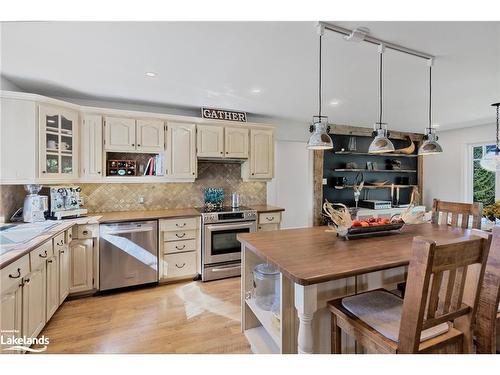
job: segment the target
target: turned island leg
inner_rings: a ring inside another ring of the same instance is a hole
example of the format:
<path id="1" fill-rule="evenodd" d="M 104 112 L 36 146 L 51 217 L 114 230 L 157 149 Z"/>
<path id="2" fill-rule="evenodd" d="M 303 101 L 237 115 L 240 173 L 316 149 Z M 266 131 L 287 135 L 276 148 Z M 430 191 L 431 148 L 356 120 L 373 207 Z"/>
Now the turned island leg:
<path id="1" fill-rule="evenodd" d="M 313 354 L 313 349 L 314 339 L 312 323 L 315 311 L 317 310 L 317 289 L 316 285 L 305 286 L 297 284 L 295 284 L 295 306 L 297 310 L 299 320 L 298 341 L 297 339 L 298 347 L 298 354 Z"/>

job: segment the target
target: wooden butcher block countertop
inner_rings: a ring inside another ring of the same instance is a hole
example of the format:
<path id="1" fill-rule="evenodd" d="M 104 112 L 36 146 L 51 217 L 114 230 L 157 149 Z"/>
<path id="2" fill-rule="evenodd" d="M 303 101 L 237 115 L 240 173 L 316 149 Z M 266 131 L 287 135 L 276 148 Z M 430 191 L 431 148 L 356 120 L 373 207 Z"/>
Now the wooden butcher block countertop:
<path id="1" fill-rule="evenodd" d="M 405 265 L 409 264 L 413 238 L 419 236 L 434 240 L 439 244 L 451 242 L 471 236 L 471 230 L 440 225 L 428 224 L 408 225 L 402 228 L 401 233 L 382 236 L 346 240 L 336 237 L 334 233 L 326 232 L 327 226 L 264 232 L 244 233 L 238 235 L 238 240 L 248 249 L 278 267 L 285 276 L 297 283 L 303 285 L 310 285 Z"/>
<path id="2" fill-rule="evenodd" d="M 193 208 L 180 208 L 178 209 L 164 209 L 160 210 L 138 211 L 127 211 L 113 212 L 97 213 L 102 218 L 98 219 L 100 223 L 105 223 L 129 221 L 140 220 L 152 220 L 159 219 L 180 218 L 200 216 L 200 212 Z"/>

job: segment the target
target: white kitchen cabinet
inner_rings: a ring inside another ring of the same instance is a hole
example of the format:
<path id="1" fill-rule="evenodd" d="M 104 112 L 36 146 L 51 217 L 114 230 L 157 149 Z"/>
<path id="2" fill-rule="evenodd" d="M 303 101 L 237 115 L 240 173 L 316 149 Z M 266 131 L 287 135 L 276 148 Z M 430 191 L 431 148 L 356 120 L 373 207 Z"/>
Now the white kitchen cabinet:
<path id="1" fill-rule="evenodd" d="M 59 306 L 65 300 L 69 293 L 70 260 L 69 247 L 66 243 L 63 248 L 58 250 L 59 262 L 59 270 L 58 274 L 59 278 L 59 289 L 58 293 L 59 297 Z"/>
<path id="2" fill-rule="evenodd" d="M 225 127 L 225 142 L 224 140 L 225 147 L 225 157 L 232 158 L 248 158 L 249 129 L 245 128 Z"/>
<path id="3" fill-rule="evenodd" d="M 78 177 L 78 112 L 65 108 L 43 104 L 39 104 L 39 177 L 42 179 L 47 179 L 70 180 Z"/>
<path id="4" fill-rule="evenodd" d="M 136 120 L 128 118 L 109 117 L 105 117 L 104 126 L 104 149 L 107 151 L 136 151 Z"/>
<path id="5" fill-rule="evenodd" d="M 93 265 L 93 239 L 76 239 L 71 242 L 69 248 L 69 294 L 88 291 L 93 289 L 94 268 Z"/>
<path id="6" fill-rule="evenodd" d="M 274 176 L 274 131 L 266 129 L 250 129 L 250 151 L 249 160 L 242 165 L 242 178 L 245 180 L 271 180 Z"/>
<path id="7" fill-rule="evenodd" d="M 197 156 L 202 157 L 219 158 L 224 156 L 224 127 L 220 126 L 198 125 L 196 130 L 197 134 Z"/>
<path id="8" fill-rule="evenodd" d="M 30 338 L 37 337 L 43 328 L 46 322 L 46 262 L 44 261 L 39 263 L 38 267 L 32 271 L 24 278 L 23 293 L 23 313 L 22 326 L 23 335 Z"/>
<path id="9" fill-rule="evenodd" d="M 2 97 L 0 103 L 1 108 L 0 113 L 0 182 L 5 184 L 12 183 L 32 183 L 37 178 L 38 172 L 38 168 L 35 161 L 38 159 L 38 149 L 37 126 L 38 122 L 37 113 L 37 104 L 33 101 Z"/>
<path id="10" fill-rule="evenodd" d="M 19 281 L 0 294 L 0 330 L 2 333 L 3 341 L 5 342 L 9 339 L 21 337 L 22 335 L 22 292 L 23 288 L 22 279 L 19 279 Z M 1 350 L 11 345 L 5 344 L 0 345 Z M 11 351 L 2 351 L 5 353 L 11 353 Z M 13 354 L 16 351 L 12 351 Z"/>
<path id="11" fill-rule="evenodd" d="M 164 122 L 160 120 L 137 120 L 136 128 L 137 142 L 137 150 L 145 152 L 160 152 L 164 150 L 164 146 L 165 130 Z"/>
<path id="12" fill-rule="evenodd" d="M 83 117 L 81 133 L 81 171 L 82 179 L 100 179 L 103 175 L 103 163 L 102 159 L 103 153 L 103 141 L 102 116 L 93 114 L 84 114 Z"/>
<path id="13" fill-rule="evenodd" d="M 196 127 L 194 124 L 182 123 L 175 123 L 169 122 L 167 125 L 167 166 L 168 164 L 167 175 L 173 178 L 179 178 L 194 179 L 196 176 L 197 161 L 196 156 L 195 131 Z"/>
<path id="14" fill-rule="evenodd" d="M 47 259 L 46 264 L 46 281 L 47 279 L 46 288 L 46 321 L 48 322 L 58 308 L 59 306 L 59 259 L 57 251 L 53 256 Z"/>

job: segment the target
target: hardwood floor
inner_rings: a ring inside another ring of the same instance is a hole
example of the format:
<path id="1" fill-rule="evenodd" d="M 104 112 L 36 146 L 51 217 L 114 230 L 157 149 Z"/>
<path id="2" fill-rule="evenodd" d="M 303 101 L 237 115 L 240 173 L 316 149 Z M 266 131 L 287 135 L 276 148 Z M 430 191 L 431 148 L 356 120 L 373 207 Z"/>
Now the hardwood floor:
<path id="1" fill-rule="evenodd" d="M 40 334 L 49 338 L 48 353 L 250 353 L 250 347 L 245 337 L 240 331 L 240 277 L 204 283 L 198 281 L 166 285 L 68 301 L 61 306 Z"/>

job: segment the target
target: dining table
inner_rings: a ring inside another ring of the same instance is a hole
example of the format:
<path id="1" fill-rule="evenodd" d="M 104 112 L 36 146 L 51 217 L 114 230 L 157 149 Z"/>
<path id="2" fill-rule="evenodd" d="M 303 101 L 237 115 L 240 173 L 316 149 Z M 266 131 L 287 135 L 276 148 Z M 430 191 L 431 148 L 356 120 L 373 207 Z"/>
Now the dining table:
<path id="1" fill-rule="evenodd" d="M 384 235 L 368 236 L 346 240 L 329 231 L 327 226 L 239 234 L 237 239 L 241 242 L 242 252 L 242 331 L 250 334 L 254 328 L 265 327 L 259 331 L 265 336 L 266 332 L 271 336 L 275 351 L 282 353 L 330 353 L 330 319 L 326 304 L 329 300 L 378 288 L 395 289 L 399 283 L 406 282 L 407 268 L 411 258 L 413 240 L 417 235 L 434 241 L 438 244 L 446 244 L 468 239 L 475 234 L 476 229 L 466 229 L 429 223 L 406 225 L 397 232 L 388 233 Z M 265 316 L 252 304 L 249 292 L 252 288 L 254 267 L 260 263 L 269 263 L 279 270 L 281 276 L 280 321 L 279 329 L 274 330 L 266 321 Z M 343 352 L 356 350 L 354 344 L 347 339 Z M 262 337 L 253 341 L 265 342 L 266 337 Z"/>

